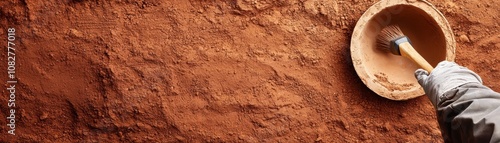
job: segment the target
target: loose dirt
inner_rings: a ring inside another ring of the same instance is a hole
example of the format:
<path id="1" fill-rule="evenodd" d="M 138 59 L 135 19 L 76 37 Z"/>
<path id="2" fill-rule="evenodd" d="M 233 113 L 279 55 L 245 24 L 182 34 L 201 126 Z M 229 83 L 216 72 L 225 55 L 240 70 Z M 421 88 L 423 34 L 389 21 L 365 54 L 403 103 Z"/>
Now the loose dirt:
<path id="1" fill-rule="evenodd" d="M 373 82 L 377 82 L 379 83 L 384 87 L 388 89 L 390 91 L 401 91 L 408 90 L 415 86 L 413 83 L 396 83 L 392 82 L 387 79 L 387 75 L 383 73 L 378 73 L 374 75 L 377 78 L 373 80 L 375 81 Z"/>
<path id="2" fill-rule="evenodd" d="M 338 1 L 322 0 L 259 0 L 197 1 L 115 0 L 111 1 L 97 0 L 45 0 L 2 0 L 0 6 L 0 42 L 6 46 L 8 27 L 16 27 L 17 45 L 17 74 L 18 78 L 16 102 L 16 136 L 7 135 L 7 120 L 0 120 L 1 142 L 226 142 L 442 142 L 433 107 L 425 96 L 402 102 L 387 100 L 370 91 L 357 76 L 354 70 L 349 52 L 351 33 L 357 20 L 367 8 L 377 1 L 369 0 Z M 441 1 L 431 0 L 447 18 L 458 40 L 456 55 L 457 62 L 477 72 L 492 89 L 500 91 L 500 75 L 498 71 L 500 51 L 499 12 L 500 2 L 496 0 Z M 0 101 L 0 117 L 5 118 L 9 114 L 7 90 L 2 90 Z M 7 67 L 7 52 L 2 52 L 0 66 Z M 6 71 L 0 79 L 4 84 L 7 78 Z"/>

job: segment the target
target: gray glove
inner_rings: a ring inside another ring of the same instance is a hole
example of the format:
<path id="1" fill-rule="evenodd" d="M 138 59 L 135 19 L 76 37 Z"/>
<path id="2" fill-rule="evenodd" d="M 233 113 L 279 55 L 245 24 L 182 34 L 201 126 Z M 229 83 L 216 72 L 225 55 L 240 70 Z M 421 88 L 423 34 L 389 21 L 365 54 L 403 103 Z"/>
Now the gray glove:
<path id="1" fill-rule="evenodd" d="M 482 80 L 477 74 L 470 70 L 453 62 L 445 61 L 441 61 L 430 74 L 426 71 L 422 69 L 415 70 L 415 76 L 434 106 L 434 107 L 438 108 L 437 104 L 446 98 L 442 95 L 446 92 L 465 84 L 474 82 L 482 84 Z"/>

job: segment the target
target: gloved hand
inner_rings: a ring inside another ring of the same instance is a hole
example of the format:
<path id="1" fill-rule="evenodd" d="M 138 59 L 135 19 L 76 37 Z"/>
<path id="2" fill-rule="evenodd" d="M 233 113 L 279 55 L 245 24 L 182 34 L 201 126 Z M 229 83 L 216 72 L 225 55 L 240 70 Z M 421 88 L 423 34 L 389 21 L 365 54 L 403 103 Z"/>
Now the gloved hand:
<path id="1" fill-rule="evenodd" d="M 444 93 L 465 84 L 474 82 L 482 84 L 482 80 L 477 74 L 470 70 L 453 62 L 445 61 L 441 61 L 430 74 L 426 71 L 422 69 L 415 70 L 415 76 L 434 106 L 437 107 L 437 104 L 446 97 L 442 97 Z"/>

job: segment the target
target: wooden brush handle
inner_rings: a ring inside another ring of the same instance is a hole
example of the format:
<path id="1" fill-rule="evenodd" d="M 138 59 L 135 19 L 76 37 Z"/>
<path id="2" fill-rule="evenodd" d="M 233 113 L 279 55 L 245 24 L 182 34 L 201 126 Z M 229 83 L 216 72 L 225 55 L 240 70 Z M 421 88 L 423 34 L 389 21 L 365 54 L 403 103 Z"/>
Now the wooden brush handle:
<path id="1" fill-rule="evenodd" d="M 410 59 L 415 63 L 417 64 L 425 70 L 429 72 L 429 73 L 433 71 L 434 68 L 414 49 L 410 43 L 406 42 L 405 43 L 401 43 L 399 46 L 400 51 L 401 55 Z"/>

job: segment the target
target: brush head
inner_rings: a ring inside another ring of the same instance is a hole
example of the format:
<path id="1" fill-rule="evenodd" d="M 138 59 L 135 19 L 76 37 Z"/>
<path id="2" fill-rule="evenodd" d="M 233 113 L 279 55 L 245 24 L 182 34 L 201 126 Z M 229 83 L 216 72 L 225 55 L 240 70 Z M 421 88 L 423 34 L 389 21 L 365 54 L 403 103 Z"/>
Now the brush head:
<path id="1" fill-rule="evenodd" d="M 377 37 L 377 48 L 391 53 L 397 55 L 401 55 L 399 48 L 400 43 L 410 42 L 409 38 L 405 36 L 399 27 L 400 26 L 391 25 L 393 26 L 388 26 L 383 29 Z"/>

